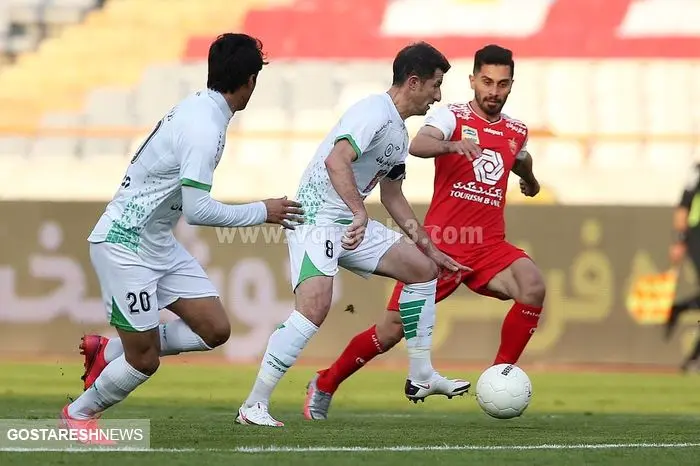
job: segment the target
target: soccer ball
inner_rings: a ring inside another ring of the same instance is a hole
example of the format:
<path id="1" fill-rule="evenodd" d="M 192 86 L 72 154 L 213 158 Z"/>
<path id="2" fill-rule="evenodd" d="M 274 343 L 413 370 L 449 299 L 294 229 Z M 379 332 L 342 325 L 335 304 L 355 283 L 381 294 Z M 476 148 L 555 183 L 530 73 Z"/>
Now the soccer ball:
<path id="1" fill-rule="evenodd" d="M 527 408 L 530 402 L 532 394 L 531 382 L 527 374 L 520 368 L 512 364 L 499 364 L 488 368 L 479 377 L 476 388 L 476 398 L 483 411 L 494 418 L 503 419 L 508 419 L 520 416 Z"/>

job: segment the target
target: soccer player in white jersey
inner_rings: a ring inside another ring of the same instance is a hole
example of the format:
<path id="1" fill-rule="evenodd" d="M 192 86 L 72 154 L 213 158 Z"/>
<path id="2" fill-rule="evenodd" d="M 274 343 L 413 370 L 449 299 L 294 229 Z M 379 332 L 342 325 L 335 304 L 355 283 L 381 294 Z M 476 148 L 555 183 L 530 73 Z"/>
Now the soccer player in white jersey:
<path id="1" fill-rule="evenodd" d="M 443 76 L 450 68 L 449 61 L 437 50 L 425 42 L 408 46 L 399 52 L 393 63 L 393 84 L 387 92 L 366 97 L 349 108 L 322 142 L 303 175 L 297 195 L 305 212 L 305 224 L 287 233 L 291 267 L 292 288 L 295 293 L 295 309 L 288 318 L 270 337 L 253 389 L 240 408 L 236 423 L 278 427 L 285 425 L 268 414 L 269 400 L 275 387 L 322 324 L 330 308 L 334 278 L 340 266 L 366 278 L 373 274 L 393 278 L 407 284 L 400 302 L 415 309 L 412 322 L 406 322 L 407 346 L 410 360 L 409 379 L 419 383 L 440 383 L 449 394 L 464 394 L 470 384 L 462 380 L 449 380 L 439 375 L 432 366 L 430 354 L 435 311 L 436 280 L 441 269 L 454 273 L 469 270 L 438 250 L 421 226 L 402 191 L 409 140 L 404 120 L 413 115 L 425 115 L 432 103 L 440 100 Z M 387 211 L 411 240 L 369 218 L 363 201 L 376 185 L 380 185 L 381 200 Z"/>
<path id="2" fill-rule="evenodd" d="M 230 335 L 230 325 L 217 291 L 200 265 L 175 238 L 172 230 L 182 215 L 192 225 L 235 227 L 272 223 L 293 229 L 302 214 L 301 204 L 284 198 L 266 200 L 243 205 L 226 205 L 209 197 L 214 171 L 223 153 L 228 125 L 235 112 L 245 109 L 256 85 L 256 78 L 265 63 L 261 42 L 245 34 L 224 34 L 215 40 L 209 50 L 207 88 L 189 96 L 168 112 L 134 155 L 119 189 L 89 236 L 90 257 L 99 280 L 109 323 L 116 328 L 120 338 L 109 339 L 95 335 L 84 336 L 81 348 L 85 355 L 85 390 L 79 398 L 64 407 L 61 416 L 65 423 L 76 424 L 83 420 L 94 420 L 107 408 L 120 402 L 155 373 L 159 365 L 159 356 L 194 351 L 207 351 L 225 343 Z M 169 309 L 180 318 L 166 324 L 160 324 L 159 309 Z"/>

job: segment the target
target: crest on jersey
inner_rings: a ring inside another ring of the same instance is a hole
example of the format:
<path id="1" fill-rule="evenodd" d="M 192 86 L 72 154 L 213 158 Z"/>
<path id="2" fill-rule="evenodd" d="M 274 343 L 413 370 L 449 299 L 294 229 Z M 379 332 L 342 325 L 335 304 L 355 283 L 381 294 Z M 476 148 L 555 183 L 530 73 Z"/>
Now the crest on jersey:
<path id="1" fill-rule="evenodd" d="M 517 148 L 517 143 L 515 139 L 514 138 L 510 138 L 512 139 L 509 139 L 509 146 L 511 151 L 513 155 L 515 155 Z"/>
<path id="2" fill-rule="evenodd" d="M 475 129 L 471 127 L 466 125 L 462 125 L 462 139 L 469 139 L 473 141 L 477 144 L 479 144 L 479 138 L 478 131 Z"/>

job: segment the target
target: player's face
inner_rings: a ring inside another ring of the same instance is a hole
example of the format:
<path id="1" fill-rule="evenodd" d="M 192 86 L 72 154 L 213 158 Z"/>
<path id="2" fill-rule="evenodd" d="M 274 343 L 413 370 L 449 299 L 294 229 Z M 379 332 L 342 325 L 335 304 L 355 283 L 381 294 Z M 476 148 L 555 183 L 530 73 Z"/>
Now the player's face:
<path id="1" fill-rule="evenodd" d="M 470 80 L 471 86 L 475 93 L 475 98 L 478 105 L 483 112 L 489 116 L 495 116 L 499 115 L 503 108 L 511 91 L 513 80 L 511 76 L 511 68 L 506 65 L 483 65 L 477 74 L 470 76 Z"/>
<path id="2" fill-rule="evenodd" d="M 414 115 L 425 115 L 432 104 L 441 100 L 441 88 L 444 74 L 441 70 L 437 69 L 432 77 L 422 82 L 418 77 L 412 77 L 410 82 L 411 94 L 411 98 L 414 108 Z"/>

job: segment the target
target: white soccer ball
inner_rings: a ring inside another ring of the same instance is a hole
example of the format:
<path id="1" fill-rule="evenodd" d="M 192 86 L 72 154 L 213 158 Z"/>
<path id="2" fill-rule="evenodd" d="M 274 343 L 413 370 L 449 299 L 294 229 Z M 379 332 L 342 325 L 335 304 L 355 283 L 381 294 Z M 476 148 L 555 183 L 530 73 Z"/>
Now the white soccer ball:
<path id="1" fill-rule="evenodd" d="M 520 416 L 527 408 L 530 402 L 532 394 L 531 382 L 527 374 L 520 368 L 511 364 L 499 364 L 488 368 L 479 377 L 476 388 L 476 398 L 483 411 L 494 418 L 503 419 L 508 419 Z"/>

